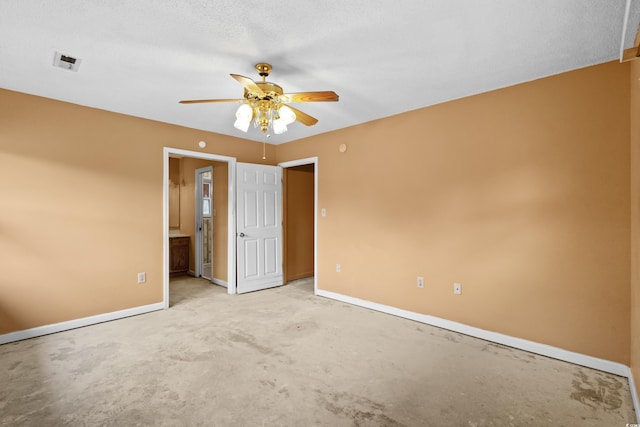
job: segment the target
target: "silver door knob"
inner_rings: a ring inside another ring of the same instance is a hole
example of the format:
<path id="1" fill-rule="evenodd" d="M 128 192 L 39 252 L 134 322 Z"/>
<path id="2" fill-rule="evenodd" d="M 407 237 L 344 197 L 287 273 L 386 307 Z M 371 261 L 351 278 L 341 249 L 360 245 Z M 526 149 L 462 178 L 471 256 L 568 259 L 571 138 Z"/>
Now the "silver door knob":
<path id="1" fill-rule="evenodd" d="M 241 232 L 240 234 L 239 232 L 239 237 L 245 237 L 245 234 Z"/>

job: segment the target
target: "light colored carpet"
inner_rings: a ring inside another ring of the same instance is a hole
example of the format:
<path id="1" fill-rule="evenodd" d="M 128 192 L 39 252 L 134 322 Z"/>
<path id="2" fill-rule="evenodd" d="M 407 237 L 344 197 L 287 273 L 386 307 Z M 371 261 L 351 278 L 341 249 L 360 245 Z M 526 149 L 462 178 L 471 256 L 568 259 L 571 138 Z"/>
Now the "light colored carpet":
<path id="1" fill-rule="evenodd" d="M 171 309 L 0 346 L 0 425 L 53 426 L 485 426 L 621 426 L 636 420 L 626 379 L 506 347 L 399 318 L 313 296 L 311 280 L 304 280 L 279 288 L 237 296 L 226 295 L 226 290 L 200 279 L 184 278 L 171 280 Z"/>

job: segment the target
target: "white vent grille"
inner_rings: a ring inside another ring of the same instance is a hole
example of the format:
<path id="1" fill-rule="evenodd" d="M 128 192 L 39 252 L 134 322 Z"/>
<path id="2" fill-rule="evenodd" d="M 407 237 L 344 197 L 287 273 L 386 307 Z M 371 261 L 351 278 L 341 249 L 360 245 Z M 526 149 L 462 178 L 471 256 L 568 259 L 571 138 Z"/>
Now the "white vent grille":
<path id="1" fill-rule="evenodd" d="M 64 69 L 72 71 L 77 72 L 80 64 L 81 60 L 77 58 L 59 52 L 55 52 L 54 61 L 53 65 Z"/>

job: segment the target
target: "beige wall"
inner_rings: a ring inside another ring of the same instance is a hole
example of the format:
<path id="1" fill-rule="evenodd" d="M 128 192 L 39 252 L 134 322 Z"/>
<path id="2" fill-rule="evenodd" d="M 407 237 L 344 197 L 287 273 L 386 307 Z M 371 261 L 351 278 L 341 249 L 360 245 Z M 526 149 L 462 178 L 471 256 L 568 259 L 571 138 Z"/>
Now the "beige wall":
<path id="1" fill-rule="evenodd" d="M 0 334 L 160 302 L 163 297 L 162 271 L 163 247 L 163 146 L 238 157 L 238 161 L 261 163 L 262 147 L 259 143 L 93 109 L 0 89 L 0 264 Z M 147 272 L 147 284 L 136 284 L 137 272 Z M 276 147 L 268 146 L 267 156 L 272 165 Z M 205 151 L 197 147 L 200 140 L 208 141 Z"/>
<path id="2" fill-rule="evenodd" d="M 285 281 L 289 281 L 312 276 L 314 275 L 314 171 L 313 164 L 288 168 L 284 170 L 285 181 L 285 270 L 286 274 Z"/>
<path id="3" fill-rule="evenodd" d="M 195 170 L 209 166 L 213 166 L 213 208 L 215 212 L 213 231 L 213 277 L 227 282 L 228 238 L 228 166 L 226 162 L 220 162 L 186 157 L 180 159 L 181 191 L 180 216 L 181 220 L 180 227 L 181 233 L 190 235 L 190 249 L 189 268 L 191 272 L 195 271 Z"/>
<path id="4" fill-rule="evenodd" d="M 630 115 L 631 119 L 631 237 L 631 330 L 630 336 L 631 343 L 631 369 L 636 387 L 640 387 L 640 61 L 634 60 L 631 64 L 630 81 L 631 103 Z"/>
<path id="5" fill-rule="evenodd" d="M 319 206 L 327 209 L 327 218 L 319 217 L 319 288 L 448 319 L 626 364 L 638 371 L 638 262 L 631 262 L 631 204 L 634 200 L 634 237 L 637 229 L 638 174 L 635 159 L 631 184 L 629 114 L 637 110 L 636 89 L 629 90 L 629 64 L 608 63 L 380 120 L 283 145 L 267 147 L 268 163 L 319 156 Z M 162 147 L 166 146 L 238 157 L 238 161 L 263 163 L 258 143 L 0 90 L 0 293 L 0 334 L 162 301 Z M 147 271 L 148 282 L 140 286 L 134 282 L 138 271 Z M 634 156 L 637 160 L 637 120 L 632 121 Z M 463 294 L 454 297 L 451 287 L 454 281 L 462 282 Z M 416 289 L 417 275 L 426 277 L 425 289 Z M 346 153 L 337 152 L 340 142 L 349 145 Z M 208 142 L 207 150 L 198 149 L 200 139 Z M 335 273 L 335 263 L 342 263 L 342 273 Z"/>
<path id="6" fill-rule="evenodd" d="M 319 217 L 319 265 L 317 273 L 319 288 L 420 313 L 432 315 L 493 331 L 627 364 L 629 360 L 630 311 L 629 306 L 630 261 L 629 70 L 626 64 L 608 63 L 427 108 L 278 146 L 278 162 L 314 156 L 319 156 L 319 208 L 327 208 L 327 217 Z M 461 282 L 463 295 L 454 296 L 451 284 Z M 425 289 L 416 288 L 416 276 L 425 276 Z M 344 154 L 337 150 L 342 142 L 349 146 Z M 340 262 L 342 271 L 337 274 L 335 265 Z"/>

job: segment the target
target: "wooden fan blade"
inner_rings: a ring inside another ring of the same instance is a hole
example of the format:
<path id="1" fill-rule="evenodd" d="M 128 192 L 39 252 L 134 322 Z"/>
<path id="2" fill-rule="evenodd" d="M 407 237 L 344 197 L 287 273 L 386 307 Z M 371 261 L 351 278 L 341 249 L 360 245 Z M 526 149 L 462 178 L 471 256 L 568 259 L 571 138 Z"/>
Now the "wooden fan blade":
<path id="1" fill-rule="evenodd" d="M 203 100 L 185 100 L 179 101 L 179 103 L 184 104 L 206 103 L 228 102 L 243 102 L 246 100 L 242 99 L 207 99 Z"/>
<path id="2" fill-rule="evenodd" d="M 282 102 L 328 102 L 332 101 L 335 102 L 339 100 L 339 96 L 335 92 L 331 91 L 320 91 L 318 92 L 311 92 L 291 93 L 283 94 L 280 98 Z"/>
<path id="3" fill-rule="evenodd" d="M 249 92 L 255 93 L 262 97 L 266 95 L 260 87 L 250 78 L 235 74 L 230 74 L 233 78 L 243 85 Z"/>
<path id="4" fill-rule="evenodd" d="M 295 108 L 288 105 L 286 106 L 291 109 L 295 113 L 296 117 L 296 120 L 303 124 L 307 126 L 311 126 L 316 124 L 319 120 Z"/>

